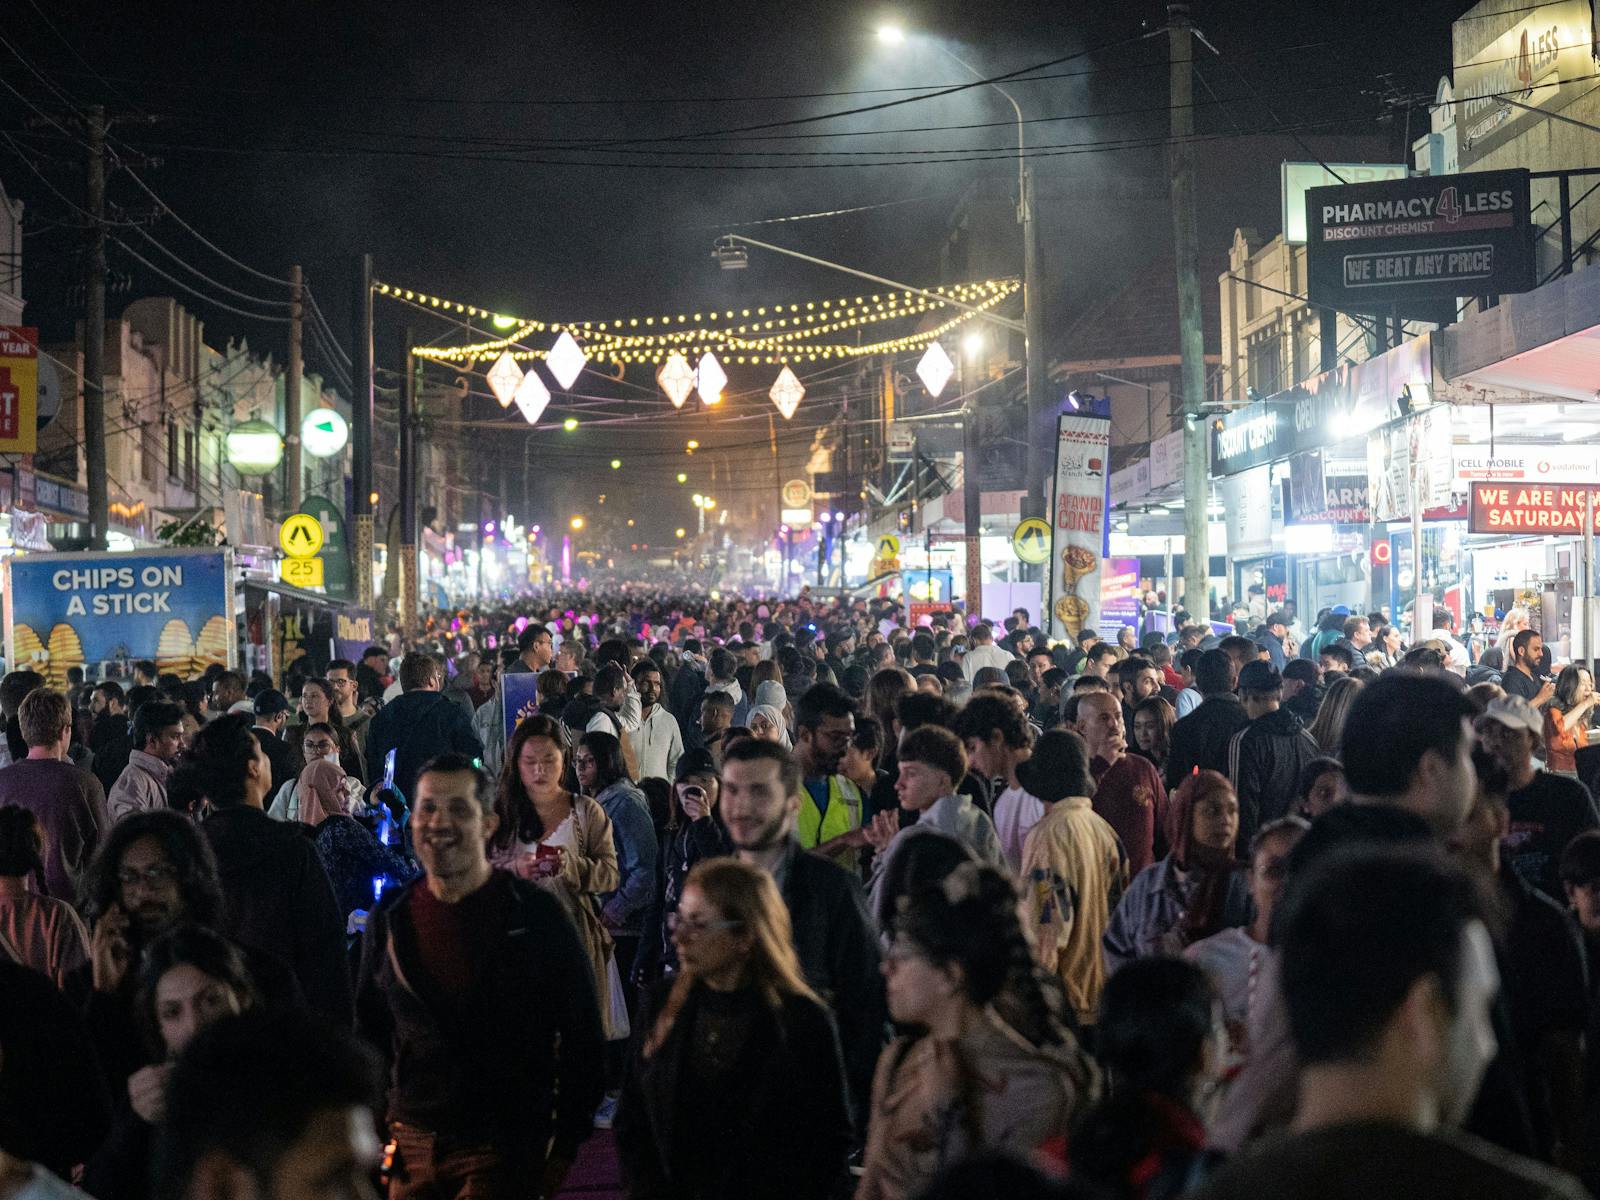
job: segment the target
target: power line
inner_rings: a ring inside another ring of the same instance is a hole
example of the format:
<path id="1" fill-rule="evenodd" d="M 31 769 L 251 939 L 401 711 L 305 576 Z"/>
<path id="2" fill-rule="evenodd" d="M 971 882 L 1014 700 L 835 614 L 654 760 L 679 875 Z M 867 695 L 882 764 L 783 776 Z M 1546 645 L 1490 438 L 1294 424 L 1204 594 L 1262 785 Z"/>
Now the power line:
<path id="1" fill-rule="evenodd" d="M 198 268 L 159 242 L 146 230 L 141 226 L 135 226 L 137 232 L 159 251 L 188 270 L 214 288 L 244 301 L 266 307 L 288 309 L 292 307 L 291 301 L 268 300 L 238 290 L 211 278 Z"/>
<path id="2" fill-rule="evenodd" d="M 157 275 L 194 296 L 214 306 L 244 317 L 275 324 L 290 324 L 290 318 L 286 316 L 278 317 L 243 310 L 218 300 L 179 279 L 146 259 L 121 239 L 113 236 L 111 239 L 125 252 Z"/>

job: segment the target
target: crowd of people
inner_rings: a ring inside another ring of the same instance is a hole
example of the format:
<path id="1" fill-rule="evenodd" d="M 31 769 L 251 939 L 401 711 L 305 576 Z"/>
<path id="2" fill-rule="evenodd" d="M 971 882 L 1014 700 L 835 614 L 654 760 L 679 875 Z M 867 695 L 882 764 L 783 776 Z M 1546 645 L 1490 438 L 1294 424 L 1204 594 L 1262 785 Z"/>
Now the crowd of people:
<path id="1" fill-rule="evenodd" d="M 393 1200 L 554 1197 L 595 1129 L 609 1132 L 628 1196 L 685 1200 L 972 1197 L 1578 1197 L 1600 1177 L 1600 1007 L 1587 953 L 1600 942 L 1600 814 L 1582 777 L 1596 692 L 1582 664 L 1555 670 L 1535 630 L 1514 629 L 1498 663 L 1444 638 L 1404 647 L 1393 627 L 1330 609 L 1302 641 L 1291 609 L 1224 637 L 1205 625 L 1052 644 L 1021 609 L 997 625 L 943 612 L 911 628 L 894 602 L 624 594 L 531 596 L 521 608 L 447 612 L 352 659 L 183 681 L 138 662 L 129 679 L 53 688 L 29 669 L 0 678 L 0 1199 L 196 1200 L 387 1195 Z M 538 701 L 508 705 L 511 674 L 531 674 Z"/>

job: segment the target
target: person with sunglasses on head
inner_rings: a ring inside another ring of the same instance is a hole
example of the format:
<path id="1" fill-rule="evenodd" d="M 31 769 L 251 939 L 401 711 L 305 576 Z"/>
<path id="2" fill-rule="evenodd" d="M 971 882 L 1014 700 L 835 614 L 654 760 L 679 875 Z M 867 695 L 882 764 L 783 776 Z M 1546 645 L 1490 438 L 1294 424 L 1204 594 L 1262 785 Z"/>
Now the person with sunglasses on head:
<path id="1" fill-rule="evenodd" d="M 642 1041 L 627 1076 L 616 1119 L 616 1135 L 628 1195 L 724 1200 L 760 1197 L 778 1200 L 821 1200 L 836 1193 L 845 1177 L 851 1134 L 850 1109 L 838 1036 L 827 1008 L 804 979 L 793 942 L 789 912 L 770 874 L 758 867 L 729 858 L 700 863 L 689 875 L 671 925 L 682 968 L 672 980 L 658 983 L 641 1015 Z"/>

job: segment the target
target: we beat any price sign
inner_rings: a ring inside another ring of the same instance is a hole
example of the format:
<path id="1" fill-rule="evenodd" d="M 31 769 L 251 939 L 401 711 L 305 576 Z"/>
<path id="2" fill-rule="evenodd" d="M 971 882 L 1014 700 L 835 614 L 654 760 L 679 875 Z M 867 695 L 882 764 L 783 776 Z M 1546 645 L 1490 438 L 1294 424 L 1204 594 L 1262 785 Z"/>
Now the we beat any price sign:
<path id="1" fill-rule="evenodd" d="M 1485 483 L 1474 482 L 1471 487 L 1469 529 L 1473 533 L 1509 533 L 1583 535 L 1586 525 L 1586 510 L 1589 505 L 1599 503 L 1600 488 L 1584 485 Z"/>

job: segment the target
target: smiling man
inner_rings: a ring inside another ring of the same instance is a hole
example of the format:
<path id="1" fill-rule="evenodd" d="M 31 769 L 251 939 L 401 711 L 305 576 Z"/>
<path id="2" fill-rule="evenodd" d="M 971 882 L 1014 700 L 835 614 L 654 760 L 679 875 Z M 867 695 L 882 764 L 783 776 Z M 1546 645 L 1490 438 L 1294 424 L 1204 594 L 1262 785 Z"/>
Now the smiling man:
<path id="1" fill-rule="evenodd" d="M 384 898 L 368 919 L 358 986 L 358 1025 L 369 1041 L 389 1052 L 392 1062 L 388 1117 L 396 1152 L 389 1193 L 391 1200 L 466 1198 L 486 1200 L 556 1193 L 585 1137 L 603 1093 L 603 1042 L 592 969 L 561 902 L 539 886 L 490 867 L 485 846 L 497 827 L 493 781 L 466 756 L 447 753 L 425 764 L 418 775 L 411 831 L 424 877 Z"/>

